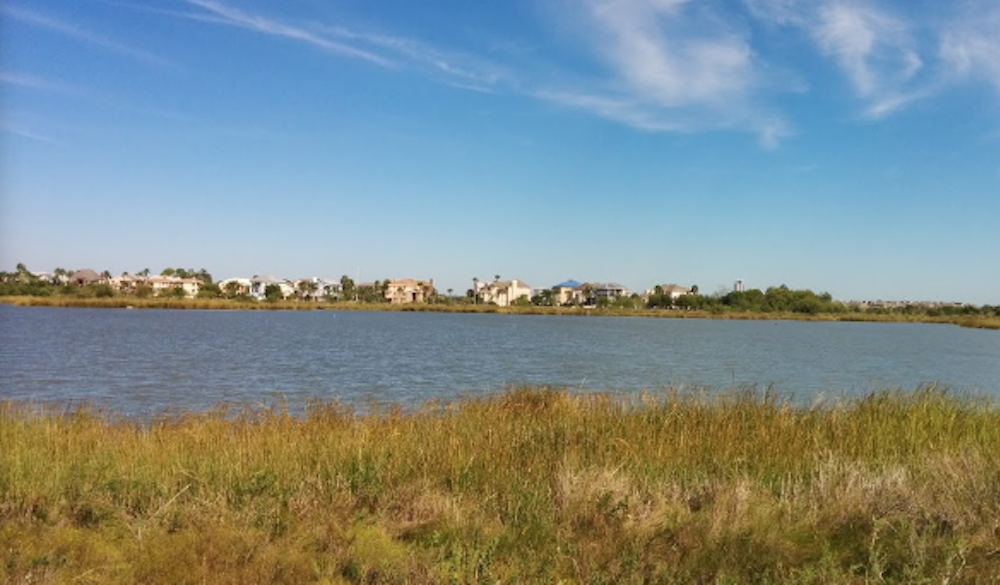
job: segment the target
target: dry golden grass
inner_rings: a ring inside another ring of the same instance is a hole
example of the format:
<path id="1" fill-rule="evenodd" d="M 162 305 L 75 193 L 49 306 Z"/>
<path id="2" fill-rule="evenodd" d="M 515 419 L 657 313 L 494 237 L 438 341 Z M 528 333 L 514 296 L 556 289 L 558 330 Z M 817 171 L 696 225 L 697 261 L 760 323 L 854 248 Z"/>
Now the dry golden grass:
<path id="1" fill-rule="evenodd" d="M 935 388 L 878 393 L 864 398 L 809 407 L 795 406 L 768 392 L 746 392 L 717 397 L 665 393 L 639 396 L 575 395 L 559 390 L 526 387 L 488 398 L 427 405 L 412 413 L 391 407 L 359 416 L 335 403 L 315 403 L 299 418 L 278 408 L 183 414 L 140 423 L 85 409 L 63 411 L 6 403 L 0 411 L 0 583 L 599 583 L 987 583 L 1000 581 L 1000 412 L 994 402 L 954 396 Z"/>

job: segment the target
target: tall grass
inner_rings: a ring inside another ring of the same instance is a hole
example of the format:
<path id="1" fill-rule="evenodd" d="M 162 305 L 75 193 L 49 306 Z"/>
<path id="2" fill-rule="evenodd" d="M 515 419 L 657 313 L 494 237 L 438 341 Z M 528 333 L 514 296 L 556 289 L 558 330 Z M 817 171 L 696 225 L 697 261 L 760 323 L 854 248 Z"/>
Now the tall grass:
<path id="1" fill-rule="evenodd" d="M 852 400 L 798 407 L 768 391 L 749 391 L 717 397 L 669 392 L 636 396 L 578 395 L 546 388 L 518 388 L 494 397 L 428 404 L 411 413 L 390 406 L 356 415 L 337 403 L 314 403 L 298 418 L 277 407 L 178 414 L 140 423 L 86 408 L 65 410 L 7 403 L 0 408 L 0 583 L 36 583 L 983 583 L 1000 581 L 1000 410 L 993 401 L 959 397 L 929 386 L 912 392 L 887 391 Z"/>

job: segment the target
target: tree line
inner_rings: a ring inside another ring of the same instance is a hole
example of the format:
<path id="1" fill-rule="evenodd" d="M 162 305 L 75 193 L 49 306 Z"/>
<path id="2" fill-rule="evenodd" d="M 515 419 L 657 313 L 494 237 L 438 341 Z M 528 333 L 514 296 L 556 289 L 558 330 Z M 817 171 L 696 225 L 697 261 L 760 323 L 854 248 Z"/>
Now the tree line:
<path id="1" fill-rule="evenodd" d="M 770 287 L 762 291 L 758 289 L 701 294 L 695 284 L 687 294 L 676 296 L 658 286 L 648 295 L 633 294 L 616 298 L 595 297 L 594 291 L 586 291 L 569 306 L 593 306 L 603 309 L 638 310 L 683 310 L 716 313 L 789 313 L 815 315 L 857 312 L 938 316 L 977 316 L 1000 317 L 1000 305 L 929 305 L 916 303 L 887 307 L 860 307 L 836 301 L 828 292 L 817 293 L 808 289 L 791 289 L 784 285 Z M 80 286 L 67 280 L 74 273 L 59 267 L 54 270 L 51 279 L 40 278 L 19 263 L 13 272 L 0 271 L 0 296 L 39 296 L 68 295 L 81 298 L 98 297 L 111 297 L 123 294 L 146 298 L 155 294 L 151 286 L 142 284 L 129 293 L 119 292 L 104 282 Z M 198 298 L 222 298 L 238 300 L 250 300 L 234 281 L 222 287 L 213 282 L 211 274 L 204 268 L 199 269 L 166 267 L 159 275 L 201 280 Z M 340 290 L 335 300 L 345 300 L 373 304 L 390 302 L 386 295 L 390 279 L 360 285 L 345 275 L 339 280 Z M 426 302 L 437 304 L 473 304 L 478 301 L 472 288 L 463 296 L 453 296 L 453 290 L 448 288 L 446 297 L 432 290 Z M 545 289 L 530 298 L 523 297 L 513 302 L 513 306 L 558 306 L 555 290 Z M 314 281 L 299 281 L 295 292 L 299 299 L 314 299 L 319 287 Z M 285 298 L 279 286 L 269 284 L 265 290 L 265 299 L 276 301 Z M 185 297 L 185 292 L 180 288 L 161 291 L 159 296 Z M 149 277 L 149 268 L 137 272 L 136 276 Z M 103 279 L 111 279 L 111 274 L 104 270 Z"/>

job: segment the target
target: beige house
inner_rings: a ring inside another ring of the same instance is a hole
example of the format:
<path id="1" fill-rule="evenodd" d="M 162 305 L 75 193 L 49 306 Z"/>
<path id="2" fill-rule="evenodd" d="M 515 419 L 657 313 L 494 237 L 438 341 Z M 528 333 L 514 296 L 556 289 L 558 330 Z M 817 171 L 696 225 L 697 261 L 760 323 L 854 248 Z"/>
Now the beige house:
<path id="1" fill-rule="evenodd" d="M 390 280 L 385 287 L 384 297 L 391 303 L 396 304 L 422 303 L 426 302 L 434 292 L 433 280 L 401 279 L 403 280 Z"/>
<path id="2" fill-rule="evenodd" d="M 139 286 L 145 283 L 146 279 L 140 276 L 132 275 L 128 273 L 123 273 L 121 276 L 110 278 L 109 285 L 116 291 L 127 293 L 134 293 Z"/>
<path id="3" fill-rule="evenodd" d="M 506 281 L 501 281 L 485 282 L 477 281 L 474 283 L 475 289 L 475 294 L 479 301 L 485 304 L 492 303 L 502 307 L 506 307 L 511 305 L 520 298 L 530 299 L 532 290 L 529 285 L 516 279 Z"/>
<path id="4" fill-rule="evenodd" d="M 250 291 L 251 281 L 249 278 L 235 277 L 223 280 L 217 283 L 219 290 L 224 294 L 230 293 L 237 295 L 248 295 Z"/>
<path id="5" fill-rule="evenodd" d="M 180 278 L 172 276 L 154 276 L 146 279 L 145 284 L 151 287 L 155 295 L 161 295 L 165 291 L 178 288 L 182 289 L 188 298 L 192 298 L 196 296 L 200 290 L 203 281 L 192 278 Z"/>

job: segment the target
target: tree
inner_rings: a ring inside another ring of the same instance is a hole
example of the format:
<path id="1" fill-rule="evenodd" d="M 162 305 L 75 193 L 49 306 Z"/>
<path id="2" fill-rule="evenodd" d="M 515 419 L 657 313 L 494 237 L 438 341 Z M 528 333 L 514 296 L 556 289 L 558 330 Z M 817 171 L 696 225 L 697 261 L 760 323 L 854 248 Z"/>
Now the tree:
<path id="1" fill-rule="evenodd" d="M 162 270 L 160 275 L 163 276 L 174 276 L 175 274 L 175 269 L 171 267 L 167 267 Z"/>
<path id="2" fill-rule="evenodd" d="M 230 281 L 224 286 L 226 297 L 229 298 L 234 298 L 238 296 L 240 286 L 238 282 L 234 281 Z"/>
<path id="3" fill-rule="evenodd" d="M 149 268 L 145 268 L 140 271 L 139 272 L 138 274 L 143 277 L 148 277 L 150 273 L 150 269 Z"/>
<path id="4" fill-rule="evenodd" d="M 356 295 L 356 290 L 354 281 L 346 275 L 343 275 L 340 280 L 342 292 L 342 298 L 346 300 L 352 299 L 357 300 Z"/>
<path id="5" fill-rule="evenodd" d="M 550 289 L 544 289 L 538 294 L 531 298 L 531 303 L 537 306 L 552 306 L 554 303 L 554 291 Z"/>
<path id="6" fill-rule="evenodd" d="M 309 280 L 303 280 L 299 282 L 298 287 L 299 293 L 302 298 L 309 299 L 313 299 L 318 288 L 318 284 L 316 282 Z"/>
<path id="7" fill-rule="evenodd" d="M 268 284 L 265 288 L 265 296 L 266 300 L 274 302 L 280 300 L 284 300 L 284 295 L 282 291 L 280 286 L 273 284 Z"/>
<path id="8" fill-rule="evenodd" d="M 472 297 L 475 305 L 478 303 L 479 290 L 478 287 L 479 280 L 477 276 L 472 278 L 473 283 L 473 287 L 472 289 L 473 293 Z"/>
<path id="9" fill-rule="evenodd" d="M 221 296 L 221 291 L 217 284 L 207 283 L 202 285 L 196 296 L 199 298 L 217 298 Z"/>

